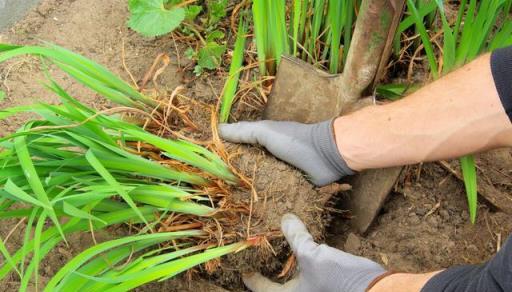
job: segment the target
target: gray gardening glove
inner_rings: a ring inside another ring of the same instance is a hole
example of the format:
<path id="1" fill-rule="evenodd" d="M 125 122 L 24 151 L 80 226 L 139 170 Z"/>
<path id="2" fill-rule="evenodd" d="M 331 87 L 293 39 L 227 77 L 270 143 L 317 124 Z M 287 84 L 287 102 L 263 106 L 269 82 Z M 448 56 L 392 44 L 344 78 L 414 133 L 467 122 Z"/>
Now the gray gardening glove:
<path id="1" fill-rule="evenodd" d="M 242 122 L 231 124 L 222 124 L 219 126 L 220 136 L 228 141 L 236 143 L 243 143 L 258 144 L 263 146 L 271 153 L 278 158 L 304 171 L 315 185 L 319 186 L 323 186 L 338 180 L 343 176 L 355 174 L 348 166 L 340 154 L 336 145 L 331 120 L 315 124 L 305 124 L 294 122 L 266 121 L 248 122 Z"/>
<path id="2" fill-rule="evenodd" d="M 378 264 L 368 259 L 352 255 L 328 246 L 324 244 L 320 245 L 314 242 L 302 221 L 292 214 L 287 214 L 282 217 L 281 226 L 283 232 L 297 258 L 299 267 L 299 273 L 297 277 L 283 285 L 273 282 L 257 273 L 243 278 L 245 284 L 252 292 L 275 292 L 279 291 L 288 292 L 332 292 L 362 292 L 366 290 L 372 282 L 377 281 L 380 276 L 385 276 L 386 271 Z"/>

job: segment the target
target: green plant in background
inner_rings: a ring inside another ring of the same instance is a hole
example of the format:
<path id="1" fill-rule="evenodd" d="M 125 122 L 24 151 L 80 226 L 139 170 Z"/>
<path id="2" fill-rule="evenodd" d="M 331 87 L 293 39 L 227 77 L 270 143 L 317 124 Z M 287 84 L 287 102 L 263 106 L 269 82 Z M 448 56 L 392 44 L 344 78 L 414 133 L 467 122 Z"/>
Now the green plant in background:
<path id="1" fill-rule="evenodd" d="M 292 0 L 292 7 L 289 11 L 290 22 L 287 30 L 286 17 L 286 1 L 254 0 L 252 9 L 254 22 L 254 29 L 261 74 L 274 75 L 282 54 L 291 54 L 324 69 L 328 69 L 332 73 L 338 73 L 342 70 L 352 35 L 356 9 L 361 1 L 349 0 Z"/>
<path id="2" fill-rule="evenodd" d="M 267 0 L 254 0 L 252 7 L 255 39 L 257 48 L 259 66 L 261 74 L 269 73 L 273 75 L 276 71 L 276 66 L 280 63 L 280 59 L 283 54 L 289 54 L 289 43 L 286 25 L 286 0 L 280 0 L 273 1 Z"/>
<path id="3" fill-rule="evenodd" d="M 226 9 L 228 4 L 228 0 L 209 0 L 206 2 L 207 6 L 207 13 L 204 19 L 201 20 L 202 26 L 206 27 L 202 34 L 195 28 L 188 26 L 182 31 L 192 30 L 196 36 L 198 36 L 201 45 L 196 49 L 189 47 L 185 53 L 187 58 L 194 60 L 198 63 L 194 68 L 194 73 L 198 76 L 202 74 L 205 69 L 212 70 L 219 68 L 222 61 L 222 57 L 226 51 L 226 45 L 221 42 L 225 39 L 225 33 L 217 29 L 219 21 L 226 16 Z"/>
<path id="4" fill-rule="evenodd" d="M 202 74 L 205 69 L 212 70 L 218 68 L 221 64 L 221 59 L 224 54 L 226 50 L 226 45 L 219 44 L 217 40 L 222 39 L 226 36 L 224 33 L 218 30 L 216 30 L 208 34 L 207 38 L 200 41 L 204 44 L 197 51 L 189 47 L 185 52 L 185 56 L 190 59 L 197 61 L 197 65 L 194 68 L 194 73 L 198 76 Z"/>
<path id="5" fill-rule="evenodd" d="M 230 111 L 236 95 L 239 80 L 242 68 L 244 57 L 246 38 L 248 28 L 248 24 L 246 20 L 242 14 L 239 22 L 235 44 L 231 63 L 228 78 L 225 83 L 221 100 L 221 106 L 219 116 L 219 121 L 222 123 L 226 123 L 228 120 Z"/>
<path id="6" fill-rule="evenodd" d="M 407 6 L 418 30 L 425 50 L 432 75 L 436 79 L 456 68 L 472 60 L 483 52 L 510 45 L 512 44 L 512 23 L 509 12 L 512 4 L 511 0 L 491 0 L 487 1 L 465 0 L 461 1 L 455 21 L 451 23 L 447 18 L 443 1 L 439 0 L 432 1 L 436 7 L 442 22 L 443 41 L 441 57 L 436 57 L 433 44 L 424 24 L 425 12 L 430 11 L 431 5 L 421 14 L 412 0 L 407 0 Z M 468 201 L 471 222 L 475 222 L 476 218 L 477 198 L 477 178 L 474 157 L 470 155 L 460 159 Z"/>
<path id="7" fill-rule="evenodd" d="M 202 187 L 217 179 L 233 184 L 238 180 L 218 156 L 204 148 L 184 140 L 166 139 L 156 136 L 137 126 L 123 121 L 119 114 L 126 111 L 144 112 L 139 109 L 153 109 L 156 102 L 147 98 L 103 67 L 85 58 L 59 47 L 49 47 L 0 45 L 0 62 L 25 54 L 40 56 L 45 62 L 56 65 L 71 76 L 97 93 L 124 106 L 100 112 L 88 107 L 72 97 L 50 77 L 46 87 L 61 98 L 61 106 L 43 103 L 0 110 L 0 120 L 25 111 L 38 115 L 42 119 L 29 121 L 16 132 L 0 138 L 0 219 L 26 218 L 27 224 L 22 245 L 14 254 L 10 254 L 2 240 L 0 240 L 0 251 L 6 260 L 0 268 L 0 279 L 4 279 L 10 271 L 15 271 L 21 279 L 20 291 L 26 291 L 32 278 L 38 283 L 38 269 L 40 261 L 72 232 L 94 232 L 116 224 L 142 224 L 139 232 L 135 235 L 98 244 L 79 254 L 59 270 L 47 284 L 46 291 L 68 291 L 72 289 L 87 291 L 126 291 L 153 280 L 165 279 L 210 259 L 248 247 L 250 243 L 242 242 L 219 247 L 197 243 L 207 238 L 204 231 L 197 229 L 176 232 L 154 233 L 163 218 L 173 211 L 202 221 L 218 211 L 215 197 L 205 195 Z M 116 268 L 117 262 L 136 257 L 128 264 Z M 169 246 L 166 242 L 172 241 L 176 244 Z M 47 225 L 49 219 L 53 224 Z"/>
<path id="8" fill-rule="evenodd" d="M 204 7 L 201 5 L 189 5 L 190 1 L 176 0 L 129 0 L 129 9 L 131 14 L 128 24 L 129 27 L 147 37 L 152 37 L 164 35 L 178 29 L 184 34 L 196 36 L 201 44 L 196 49 L 190 48 L 186 53 L 187 57 L 197 62 L 194 71 L 196 75 L 200 75 L 205 69 L 212 70 L 218 68 L 221 63 L 221 57 L 226 52 L 226 47 L 222 42 L 225 37 L 224 33 L 217 29 L 218 22 L 226 16 L 227 0 L 206 0 L 206 12 L 204 17 L 199 17 Z M 200 26 L 193 23 L 199 18 Z"/>
<path id="9" fill-rule="evenodd" d="M 193 19 L 200 13 L 201 7 L 195 5 L 187 7 L 180 5 L 182 1 L 170 0 L 129 0 L 128 2 L 131 15 L 128 22 L 128 26 L 142 35 L 150 37 L 164 35 L 178 28 L 186 18 Z"/>

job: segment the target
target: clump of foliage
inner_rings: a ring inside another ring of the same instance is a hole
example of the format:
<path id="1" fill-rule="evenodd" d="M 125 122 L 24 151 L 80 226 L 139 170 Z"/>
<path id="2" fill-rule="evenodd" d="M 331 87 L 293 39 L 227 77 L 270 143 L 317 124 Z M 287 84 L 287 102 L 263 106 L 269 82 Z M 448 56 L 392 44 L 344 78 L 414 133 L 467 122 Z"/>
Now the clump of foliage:
<path id="1" fill-rule="evenodd" d="M 202 37 L 196 31 L 195 33 L 199 36 L 200 44 L 195 50 L 191 46 L 186 52 L 187 57 L 198 62 L 194 68 L 194 73 L 199 76 L 205 69 L 212 70 L 219 68 L 221 64 L 222 57 L 226 51 L 226 46 L 223 42 L 226 34 L 217 28 L 219 23 L 226 15 L 228 0 L 210 0 L 206 2 L 206 16 L 200 19 L 200 23 L 199 27 L 203 28 L 203 33 L 204 37 Z"/>
<path id="2" fill-rule="evenodd" d="M 45 64 L 55 65 L 84 85 L 121 106 L 103 111 L 92 109 L 71 96 L 49 76 L 46 87 L 61 98 L 61 105 L 41 103 L 0 110 L 0 120 L 26 111 L 42 118 L 27 122 L 16 132 L 0 138 L 0 219 L 23 218 L 27 223 L 21 248 L 11 255 L 4 243 L 4 239 L 0 240 L 0 250 L 5 260 L 0 269 L 0 279 L 4 279 L 12 270 L 19 275 L 21 282 L 20 291 L 26 291 L 32 278 L 38 286 L 39 263 L 61 242 L 67 243 L 67 238 L 71 233 L 88 232 L 92 234 L 115 224 L 129 224 L 138 231 L 133 235 L 97 244 L 79 254 L 61 268 L 47 283 L 45 291 L 126 291 L 151 281 L 166 279 L 206 261 L 250 246 L 252 242 L 226 242 L 226 246 L 217 246 L 223 239 L 217 239 L 209 233 L 219 227 L 217 218 L 222 218 L 227 210 L 224 206 L 227 197 L 226 184 L 236 184 L 238 179 L 218 155 L 203 147 L 182 139 L 159 137 L 141 127 L 124 121 L 121 114 L 132 113 L 147 116 L 154 108 L 163 107 L 160 101 L 150 99 L 130 86 L 97 63 L 59 47 L 17 46 L 0 44 L 0 62 L 25 54 L 39 56 Z M 157 120 L 158 126 L 165 126 Z M 117 265 L 128 260 L 127 264 Z"/>
<path id="3" fill-rule="evenodd" d="M 293 0 L 293 5 L 289 11 L 289 17 L 287 17 L 286 0 L 273 1 L 269 0 L 254 0 L 252 8 L 254 21 L 254 29 L 261 74 L 274 75 L 282 54 L 288 54 L 302 59 L 324 69 L 328 69 L 332 73 L 341 72 L 351 39 L 356 9 L 360 1 L 346 0 Z M 287 18 L 291 20 L 287 26 Z"/>
<path id="4" fill-rule="evenodd" d="M 228 0 L 207 0 L 204 9 L 203 5 L 191 5 L 194 1 L 170 0 L 129 0 L 129 7 L 131 14 L 130 18 L 128 22 L 129 27 L 145 36 L 151 37 L 164 35 L 172 32 L 177 29 L 186 35 L 192 35 L 198 38 L 200 44 L 195 48 L 190 47 L 185 54 L 189 58 L 195 60 L 197 64 L 194 69 L 195 75 L 200 75 L 205 69 L 210 70 L 218 68 L 221 63 L 221 58 L 226 51 L 226 47 L 223 43 L 225 36 L 223 32 L 217 29 L 218 24 L 226 15 Z"/>

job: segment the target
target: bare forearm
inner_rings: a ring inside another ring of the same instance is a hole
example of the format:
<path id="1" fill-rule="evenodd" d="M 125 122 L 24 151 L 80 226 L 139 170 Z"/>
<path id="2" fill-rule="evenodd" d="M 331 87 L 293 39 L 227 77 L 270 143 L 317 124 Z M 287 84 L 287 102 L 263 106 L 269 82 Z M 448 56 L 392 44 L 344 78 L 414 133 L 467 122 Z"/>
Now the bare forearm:
<path id="1" fill-rule="evenodd" d="M 428 273 L 420 274 L 415 274 L 401 273 L 393 274 L 384 278 L 375 284 L 368 292 L 386 292 L 390 291 L 397 292 L 411 292 L 420 291 L 429 280 L 440 271 Z"/>
<path id="2" fill-rule="evenodd" d="M 347 116 L 336 119 L 334 125 L 337 147 L 350 168 L 357 170 L 379 168 L 452 158 L 489 149 L 512 145 L 512 125 L 504 110 L 495 87 L 489 63 L 489 55 L 485 55 L 454 72 L 426 86 L 402 100 L 382 106 L 371 106 Z"/>

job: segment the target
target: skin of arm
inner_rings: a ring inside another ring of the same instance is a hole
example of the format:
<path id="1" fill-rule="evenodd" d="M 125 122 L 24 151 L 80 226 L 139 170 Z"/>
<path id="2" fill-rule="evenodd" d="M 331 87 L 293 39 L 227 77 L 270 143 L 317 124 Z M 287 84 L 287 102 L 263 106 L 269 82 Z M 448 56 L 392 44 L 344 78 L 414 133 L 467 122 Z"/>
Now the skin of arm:
<path id="1" fill-rule="evenodd" d="M 512 124 L 503 107 L 494 83 L 490 66 L 490 54 L 486 54 L 440 79 L 420 89 L 402 100 L 384 105 L 367 107 L 350 115 L 337 118 L 334 122 L 334 131 L 337 147 L 350 168 L 357 171 L 418 163 L 460 157 L 468 154 L 512 145 Z M 390 291 L 420 291 L 427 281 L 441 271 L 421 274 L 396 273 L 386 277 L 377 282 L 369 291 L 373 292 Z"/>
<path id="2" fill-rule="evenodd" d="M 384 105 L 370 106 L 348 115 L 337 118 L 334 122 L 334 130 L 338 149 L 350 168 L 357 171 L 418 163 L 459 157 L 469 154 L 506 146 L 512 146 L 512 124 L 505 112 L 495 86 L 490 67 L 490 54 L 486 54 L 444 77 L 433 82 L 401 100 Z"/>
<path id="3" fill-rule="evenodd" d="M 376 283 L 368 292 L 386 292 L 390 291 L 397 292 L 402 292 L 421 291 L 422 287 L 428 282 L 428 280 L 441 271 L 434 272 L 421 274 L 413 274 L 401 273 L 393 274 L 384 278 Z"/>

